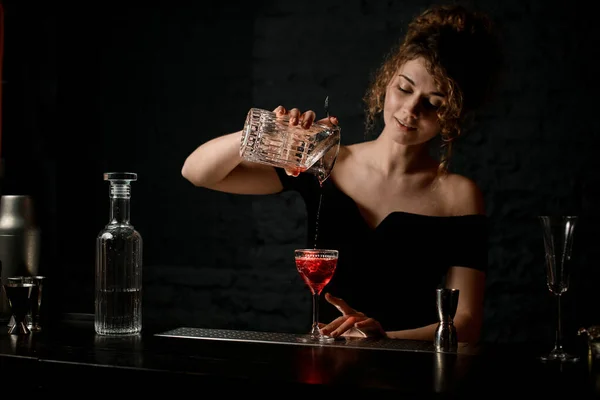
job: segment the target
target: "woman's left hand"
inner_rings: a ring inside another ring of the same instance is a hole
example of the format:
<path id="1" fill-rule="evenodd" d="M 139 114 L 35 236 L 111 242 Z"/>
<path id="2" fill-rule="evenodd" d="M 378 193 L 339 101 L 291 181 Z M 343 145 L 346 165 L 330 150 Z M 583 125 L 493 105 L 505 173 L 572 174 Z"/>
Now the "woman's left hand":
<path id="1" fill-rule="evenodd" d="M 380 323 L 376 320 L 368 317 L 363 313 L 353 309 L 343 299 L 335 297 L 326 292 L 325 298 L 328 302 L 336 307 L 343 315 L 337 318 L 329 324 L 320 324 L 320 328 L 323 334 L 335 337 L 341 336 L 352 337 L 378 337 L 387 336 Z"/>

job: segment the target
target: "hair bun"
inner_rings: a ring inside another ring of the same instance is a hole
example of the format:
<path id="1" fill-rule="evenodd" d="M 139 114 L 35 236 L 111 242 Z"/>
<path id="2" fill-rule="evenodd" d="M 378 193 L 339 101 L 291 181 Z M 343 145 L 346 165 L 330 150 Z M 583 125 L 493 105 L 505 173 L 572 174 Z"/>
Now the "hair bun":
<path id="1" fill-rule="evenodd" d="M 463 94 L 463 105 L 466 110 L 474 109 L 487 100 L 497 80 L 497 76 L 501 68 L 502 60 L 498 39 L 495 34 L 493 21 L 485 14 L 471 11 L 460 5 L 437 6 L 427 10 L 410 23 L 405 40 L 406 45 L 416 45 L 424 49 L 428 49 L 432 63 L 445 69 L 448 76 L 457 83 Z"/>

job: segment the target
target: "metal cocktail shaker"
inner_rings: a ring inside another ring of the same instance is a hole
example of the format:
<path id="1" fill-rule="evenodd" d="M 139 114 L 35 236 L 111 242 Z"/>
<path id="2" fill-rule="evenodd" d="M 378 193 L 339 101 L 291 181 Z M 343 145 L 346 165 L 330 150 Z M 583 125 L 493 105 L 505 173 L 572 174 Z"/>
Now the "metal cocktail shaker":
<path id="1" fill-rule="evenodd" d="M 0 259 L 2 263 L 1 276 L 2 286 L 8 282 L 8 277 L 17 276 L 38 276 L 40 245 L 40 231 L 34 219 L 33 199 L 26 195 L 3 195 L 0 199 Z M 10 319 L 11 313 L 6 294 L 3 289 L 0 294 L 0 321 L 6 322 Z"/>
<path id="2" fill-rule="evenodd" d="M 457 351 L 457 343 L 458 345 L 456 330 L 453 321 L 458 305 L 459 293 L 459 289 L 438 288 L 436 291 L 436 304 L 439 321 L 438 327 L 436 329 L 434 337 L 434 345 L 437 351 Z"/>

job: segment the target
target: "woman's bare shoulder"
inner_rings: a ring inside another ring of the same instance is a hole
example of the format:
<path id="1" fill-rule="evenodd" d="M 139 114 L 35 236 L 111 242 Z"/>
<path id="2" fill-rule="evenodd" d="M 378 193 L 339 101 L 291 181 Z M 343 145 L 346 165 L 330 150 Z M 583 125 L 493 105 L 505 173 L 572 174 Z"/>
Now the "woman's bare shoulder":
<path id="1" fill-rule="evenodd" d="M 361 184 L 364 176 L 368 174 L 367 168 L 365 168 L 366 152 L 368 146 L 363 143 L 358 143 L 356 144 L 346 145 L 340 146 L 339 152 L 336 160 L 332 174 L 333 179 L 339 187 L 343 187 L 350 191 L 349 187 Z"/>
<path id="2" fill-rule="evenodd" d="M 371 144 L 370 142 L 358 142 L 360 143 L 356 143 L 348 145 L 341 145 L 340 148 L 340 155 L 343 152 L 347 154 L 355 154 L 360 153 L 368 149 Z"/>
<path id="3" fill-rule="evenodd" d="M 441 189 L 448 201 L 448 205 L 453 215 L 485 214 L 484 197 L 481 190 L 475 181 L 465 176 L 458 174 L 449 173 L 440 179 Z"/>
<path id="4" fill-rule="evenodd" d="M 348 163 L 356 165 L 363 161 L 364 157 L 361 157 L 368 148 L 369 147 L 368 143 L 362 142 L 354 144 L 346 145 L 341 145 L 339 151 L 336 161 L 336 164 L 340 163 L 341 164 Z"/>

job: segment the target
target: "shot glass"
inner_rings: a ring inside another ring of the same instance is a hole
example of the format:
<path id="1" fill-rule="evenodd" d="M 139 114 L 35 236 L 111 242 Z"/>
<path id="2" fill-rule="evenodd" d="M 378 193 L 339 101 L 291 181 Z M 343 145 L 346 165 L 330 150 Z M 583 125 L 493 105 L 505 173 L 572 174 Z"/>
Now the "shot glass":
<path id="1" fill-rule="evenodd" d="M 9 285 L 16 285 L 28 283 L 33 283 L 25 276 L 15 276 L 9 277 L 7 279 Z M 24 318 L 24 323 L 29 329 L 32 326 L 31 319 L 32 318 L 31 313 L 31 308 L 29 307 L 27 312 Z M 14 314 L 11 313 L 11 316 L 8 325 L 9 329 L 13 329 L 15 325 L 15 319 Z"/>
<path id="2" fill-rule="evenodd" d="M 7 295 L 14 323 L 8 329 L 8 334 L 25 335 L 29 335 L 31 332 L 27 325 L 26 320 L 27 313 L 31 308 L 31 297 L 34 286 L 32 283 L 24 283 L 15 281 L 3 285 L 5 291 Z"/>
<path id="3" fill-rule="evenodd" d="M 31 295 L 30 306 L 26 315 L 24 322 L 31 331 L 41 331 L 40 312 L 42 301 L 42 291 L 45 278 L 44 276 L 15 276 L 7 278 L 10 285 L 11 284 L 33 284 Z M 8 324 L 9 328 L 12 328 L 15 324 L 14 315 L 12 315 Z"/>

